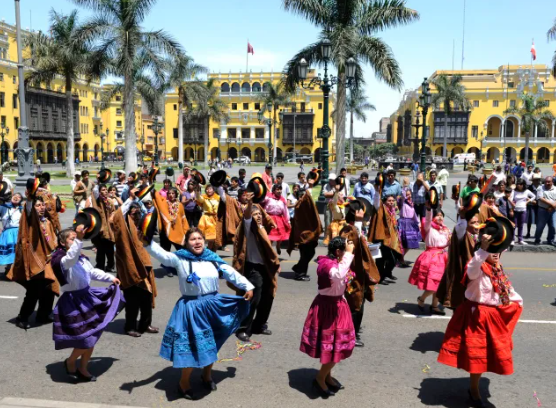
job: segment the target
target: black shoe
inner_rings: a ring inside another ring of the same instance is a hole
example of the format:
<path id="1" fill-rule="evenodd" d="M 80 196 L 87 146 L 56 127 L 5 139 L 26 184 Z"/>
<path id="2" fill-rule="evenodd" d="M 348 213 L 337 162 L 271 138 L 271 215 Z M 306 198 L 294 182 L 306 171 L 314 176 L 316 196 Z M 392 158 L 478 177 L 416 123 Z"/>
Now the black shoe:
<path id="1" fill-rule="evenodd" d="M 420 295 L 417 299 L 418 302 L 417 305 L 421 312 L 425 312 L 425 308 L 424 304 L 422 307 L 419 303 L 424 303 L 424 302 L 420 297 Z"/>
<path id="2" fill-rule="evenodd" d="M 364 343 L 359 339 L 356 339 L 355 343 L 355 347 L 364 347 Z"/>
<path id="3" fill-rule="evenodd" d="M 148 326 L 144 332 L 144 333 L 155 334 L 159 333 L 159 328 L 151 326 Z"/>
<path id="4" fill-rule="evenodd" d="M 78 369 L 77 369 L 75 374 L 79 382 L 95 382 L 97 381 L 97 377 L 93 375 L 89 376 L 91 377 L 85 375 Z"/>
<path id="5" fill-rule="evenodd" d="M 212 380 L 208 381 L 204 380 L 203 376 L 201 374 L 201 378 L 203 387 L 209 391 L 216 391 L 217 389 L 216 383 L 211 379 Z"/>
<path id="6" fill-rule="evenodd" d="M 272 335 L 272 331 L 267 328 L 263 328 L 261 331 L 253 332 L 253 334 Z"/>
<path id="7" fill-rule="evenodd" d="M 178 392 L 181 397 L 187 400 L 193 400 L 195 399 L 191 388 L 186 391 L 182 390 L 179 384 L 178 385 Z"/>
<path id="8" fill-rule="evenodd" d="M 319 384 L 316 379 L 314 379 L 312 384 L 314 388 L 318 391 L 319 396 L 325 399 L 329 398 L 330 396 L 334 396 L 335 394 L 334 392 L 329 389 L 323 389 Z"/>
<path id="9" fill-rule="evenodd" d="M 468 390 L 469 397 L 471 401 L 472 405 L 473 408 L 486 408 L 486 406 L 482 400 L 483 399 L 474 399 L 472 395 L 470 390 Z"/>
<path id="10" fill-rule="evenodd" d="M 380 280 L 379 283 L 381 285 L 389 285 L 389 282 L 387 282 L 384 280 Z"/>
<path id="11" fill-rule="evenodd" d="M 396 281 L 398 278 L 392 275 L 393 276 L 391 276 L 385 279 L 393 280 L 391 281 Z"/>
<path id="12" fill-rule="evenodd" d="M 19 319 L 16 319 L 16 321 L 15 325 L 20 328 L 26 330 L 27 330 L 31 327 L 29 323 L 27 321 L 23 321 Z"/>
<path id="13" fill-rule="evenodd" d="M 236 337 L 241 341 L 245 342 L 249 342 L 250 340 L 250 336 L 249 336 L 244 332 L 238 332 L 240 333 L 236 333 Z"/>
<path id="14" fill-rule="evenodd" d="M 64 362 L 65 370 L 67 375 L 74 376 L 76 376 L 76 372 L 71 372 L 69 369 L 68 363 L 68 359 L 67 358 Z"/>
<path id="15" fill-rule="evenodd" d="M 336 393 L 340 390 L 342 390 L 345 388 L 341 383 L 334 379 L 335 383 L 336 384 L 332 384 L 328 382 L 326 382 L 326 383 L 329 389 Z"/>
<path id="16" fill-rule="evenodd" d="M 38 316 L 35 320 L 35 322 L 39 325 L 44 325 L 53 323 L 55 321 L 49 316 L 45 316 L 47 317 L 41 317 L 40 319 Z"/>
<path id="17" fill-rule="evenodd" d="M 310 281 L 310 277 L 306 275 L 302 275 L 300 276 L 296 276 L 294 279 L 294 280 L 299 281 Z"/>
<path id="18" fill-rule="evenodd" d="M 125 333 L 129 336 L 137 338 L 141 337 L 141 333 L 140 333 L 136 331 L 128 331 Z"/>
<path id="19" fill-rule="evenodd" d="M 532 237 L 530 236 L 532 235 L 528 234 L 523 238 L 525 239 L 529 239 Z"/>
<path id="20" fill-rule="evenodd" d="M 438 307 L 439 306 L 435 307 L 430 306 L 430 314 L 433 315 L 445 316 L 446 314 L 446 312 Z"/>

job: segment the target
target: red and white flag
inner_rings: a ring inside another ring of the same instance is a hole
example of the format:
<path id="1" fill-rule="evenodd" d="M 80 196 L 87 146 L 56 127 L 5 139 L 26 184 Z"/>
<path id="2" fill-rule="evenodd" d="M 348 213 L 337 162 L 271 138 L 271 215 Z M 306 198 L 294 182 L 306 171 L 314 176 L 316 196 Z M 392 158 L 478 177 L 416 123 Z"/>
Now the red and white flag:
<path id="1" fill-rule="evenodd" d="M 247 54 L 252 53 L 250 54 L 254 55 L 254 50 L 251 44 L 248 41 L 247 50 Z"/>
<path id="2" fill-rule="evenodd" d="M 537 60 L 536 59 L 536 51 L 534 43 L 534 41 L 533 41 L 530 52 L 531 52 L 531 56 L 533 61 Z"/>

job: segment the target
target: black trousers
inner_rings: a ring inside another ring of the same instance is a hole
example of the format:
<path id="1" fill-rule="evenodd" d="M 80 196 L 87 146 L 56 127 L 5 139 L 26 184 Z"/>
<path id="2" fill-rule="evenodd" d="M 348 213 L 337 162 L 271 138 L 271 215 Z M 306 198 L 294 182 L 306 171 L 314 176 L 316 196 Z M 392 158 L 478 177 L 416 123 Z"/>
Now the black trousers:
<path id="1" fill-rule="evenodd" d="M 190 228 L 194 227 L 198 227 L 198 226 L 202 213 L 200 212 L 195 211 L 191 212 L 186 211 L 185 214 Z"/>
<path id="2" fill-rule="evenodd" d="M 123 290 L 126 303 L 125 306 L 126 319 L 124 328 L 125 332 L 133 331 L 137 331 L 141 333 L 145 332 L 152 322 L 152 294 L 148 291 L 137 286 L 133 286 Z M 136 322 L 140 311 L 140 316 L 139 323 Z"/>
<path id="3" fill-rule="evenodd" d="M 272 283 L 264 265 L 246 262 L 244 269 L 244 276 L 254 285 L 253 296 L 250 302 L 250 309 L 249 314 L 240 325 L 238 332 L 245 332 L 249 337 L 254 333 L 260 333 L 267 322 L 272 308 L 273 300 L 271 289 Z"/>
<path id="4" fill-rule="evenodd" d="M 426 215 L 426 211 L 425 204 L 415 204 L 414 207 L 414 209 L 416 213 L 420 218 L 424 218 Z"/>
<path id="5" fill-rule="evenodd" d="M 38 308 L 36 316 L 36 320 L 46 320 L 52 312 L 55 295 L 50 289 L 52 281 L 45 279 L 42 277 L 36 277 L 22 285 L 26 288 L 26 292 L 18 317 L 18 319 L 26 323 L 34 311 L 38 302 Z"/>
<path id="6" fill-rule="evenodd" d="M 311 242 L 311 243 L 299 245 L 300 258 L 297 264 L 292 267 L 292 268 L 295 273 L 296 277 L 307 276 L 307 273 L 309 264 L 315 255 L 318 242 Z"/>
<path id="7" fill-rule="evenodd" d="M 159 235 L 160 237 L 160 246 L 166 251 L 170 251 L 173 244 L 176 250 L 182 249 L 183 247 L 170 241 L 165 232 L 161 230 Z"/>
<path id="8" fill-rule="evenodd" d="M 114 243 L 111 241 L 104 238 L 99 235 L 95 236 L 91 241 L 97 250 L 96 257 L 96 268 L 103 270 L 113 270 L 115 266 L 114 247 Z"/>
<path id="9" fill-rule="evenodd" d="M 359 334 L 362 322 L 362 320 L 364 312 L 365 299 L 363 299 L 363 302 L 359 311 L 352 310 L 351 313 L 355 331 L 356 335 L 356 338 L 359 339 Z"/>
<path id="10" fill-rule="evenodd" d="M 375 261 L 380 275 L 381 280 L 392 277 L 392 272 L 395 267 L 397 263 L 398 257 L 397 253 L 385 245 L 381 245 L 380 249 L 382 254 L 381 258 L 377 258 Z"/>

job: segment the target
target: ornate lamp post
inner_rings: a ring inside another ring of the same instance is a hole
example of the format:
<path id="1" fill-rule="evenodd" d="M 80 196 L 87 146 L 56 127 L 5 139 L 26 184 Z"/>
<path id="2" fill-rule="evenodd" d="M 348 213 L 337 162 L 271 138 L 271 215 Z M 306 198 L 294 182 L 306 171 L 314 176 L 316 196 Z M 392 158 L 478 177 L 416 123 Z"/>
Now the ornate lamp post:
<path id="1" fill-rule="evenodd" d="M 331 129 L 329 125 L 329 95 L 333 86 L 339 83 L 339 78 L 328 74 L 328 63 L 330 59 L 332 46 L 329 40 L 325 39 L 321 44 L 321 54 L 324 61 L 324 76 L 321 80 L 320 76 L 314 77 L 306 87 L 303 80 L 307 79 L 308 67 L 307 61 L 303 58 L 299 61 L 298 68 L 298 76 L 301 82 L 301 87 L 305 89 L 311 88 L 318 84 L 323 92 L 323 125 L 317 137 L 322 138 L 323 144 L 321 151 L 321 155 L 323 166 L 323 173 L 321 179 L 321 188 L 325 185 L 328 180 L 329 172 L 329 139 L 331 135 Z M 345 86 L 349 88 L 355 84 L 356 61 L 351 56 L 346 62 L 346 76 L 347 80 Z M 318 199 L 319 211 L 324 211 L 325 205 L 325 200 L 322 189 Z"/>
<path id="2" fill-rule="evenodd" d="M 421 143 L 421 154 L 420 171 L 424 173 L 426 170 L 426 152 L 427 130 L 426 120 L 429 109 L 431 105 L 431 98 L 430 87 L 427 78 L 425 78 L 422 84 L 422 91 L 418 101 L 416 105 L 422 109 L 423 121 L 422 128 L 423 126 L 423 133 Z"/>
<path id="3" fill-rule="evenodd" d="M 155 166 L 158 166 L 159 162 L 158 153 L 158 135 L 161 130 L 162 130 L 164 125 L 163 122 L 159 122 L 159 117 L 155 116 L 152 127 L 153 131 L 155 135 L 155 145 L 154 158 L 154 162 Z"/>
<path id="4" fill-rule="evenodd" d="M 101 140 L 101 169 L 103 169 L 105 168 L 104 161 L 104 141 L 106 137 L 106 134 L 102 132 L 103 128 L 103 124 L 101 120 L 100 125 L 100 134 L 97 133 L 97 136 L 99 136 Z M 108 129 L 106 129 L 107 131 L 108 133 Z"/>
<path id="5" fill-rule="evenodd" d="M 9 127 L 6 127 L 4 122 L 2 122 L 1 125 L 1 134 L 0 132 L 2 146 L 1 144 L 1 159 L 0 163 L 3 165 L 4 164 L 6 155 L 4 141 L 5 136 L 9 136 Z"/>
<path id="6" fill-rule="evenodd" d="M 268 150 L 269 152 L 269 164 L 273 164 L 273 159 L 272 128 L 273 123 L 272 114 L 272 103 L 267 103 L 266 110 L 269 114 L 269 119 L 264 118 L 264 111 L 261 109 L 258 113 L 258 118 L 259 124 L 267 123 L 269 130 Z"/>
<path id="7" fill-rule="evenodd" d="M 415 129 L 415 137 L 412 141 L 414 144 L 413 161 L 416 162 L 419 158 L 419 129 L 423 126 L 420 122 L 420 113 L 417 109 L 415 116 L 415 124 L 411 124 Z"/>

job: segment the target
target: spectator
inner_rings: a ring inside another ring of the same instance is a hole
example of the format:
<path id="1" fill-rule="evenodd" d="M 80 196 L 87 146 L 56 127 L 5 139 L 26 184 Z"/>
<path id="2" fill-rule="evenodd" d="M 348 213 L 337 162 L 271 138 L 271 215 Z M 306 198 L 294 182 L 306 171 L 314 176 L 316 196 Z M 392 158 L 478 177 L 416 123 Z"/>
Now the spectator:
<path id="1" fill-rule="evenodd" d="M 510 169 L 510 163 L 508 162 L 506 162 L 504 166 L 504 171 L 506 175 L 509 175 Z"/>
<path id="2" fill-rule="evenodd" d="M 172 181 L 169 179 L 164 179 L 163 182 L 163 188 L 157 192 L 164 198 L 167 199 L 167 195 L 169 191 L 172 187 Z M 178 198 L 179 200 L 179 196 L 175 198 Z"/>
<path id="3" fill-rule="evenodd" d="M 230 186 L 227 190 L 227 194 L 231 197 L 236 199 L 237 201 L 238 197 L 238 194 L 240 189 L 239 182 L 239 178 L 234 176 L 230 180 Z"/>
<path id="4" fill-rule="evenodd" d="M 527 186 L 530 186 L 532 183 L 533 170 L 533 166 L 528 164 L 527 169 L 522 175 L 521 178 L 525 181 Z"/>
<path id="5" fill-rule="evenodd" d="M 197 194 L 196 190 L 198 185 L 192 178 L 187 184 L 187 189 L 181 196 L 181 201 L 184 206 L 185 214 L 190 228 L 197 227 L 202 213 L 202 209 L 198 206 L 196 200 Z"/>
<path id="6" fill-rule="evenodd" d="M 375 190 L 373 186 L 369 181 L 368 173 L 365 172 L 361 173 L 359 181 L 355 184 L 354 191 L 354 197 L 358 198 L 362 197 L 368 200 L 371 204 L 374 202 Z"/>
<path id="7" fill-rule="evenodd" d="M 556 187 L 554 189 L 552 177 L 546 177 L 542 191 L 542 196 L 538 202 L 539 207 L 538 210 L 538 217 L 535 235 L 534 245 L 539 245 L 541 242 L 541 237 L 545 227 L 548 225 L 548 230 L 547 243 L 550 245 L 554 245 L 556 217 Z"/>
<path id="8" fill-rule="evenodd" d="M 526 239 L 531 238 L 531 227 L 533 224 L 537 224 L 538 218 L 538 200 L 542 197 L 542 193 L 541 176 L 537 174 L 533 174 L 531 186 L 528 187 L 528 190 L 535 194 L 535 200 L 529 203 L 527 207 L 527 234 L 525 237 Z"/>
<path id="9" fill-rule="evenodd" d="M 182 174 L 180 174 L 177 178 L 176 182 L 176 186 L 180 192 L 181 193 L 185 192 L 187 189 L 187 184 L 190 179 L 190 171 L 189 167 L 184 167 L 183 170 Z"/>
<path id="10" fill-rule="evenodd" d="M 424 185 L 424 173 L 418 173 L 416 179 L 410 186 L 411 189 L 415 212 L 420 218 L 424 218 L 426 214 L 425 201 L 426 203 L 426 189 Z"/>
<path id="11" fill-rule="evenodd" d="M 526 183 L 522 178 L 516 182 L 516 188 L 513 195 L 514 211 L 514 222 L 517 228 L 517 245 L 527 245 L 523 240 L 523 227 L 526 223 L 527 219 L 527 205 L 532 201 L 536 200 L 536 194 L 534 194 L 526 188 Z"/>
<path id="12" fill-rule="evenodd" d="M 5 182 L 6 182 L 8 190 L 12 192 L 13 195 L 13 192 L 14 188 L 12 183 L 8 178 L 3 175 L 3 172 L 0 168 L 0 182 L 4 181 Z"/>
<path id="13" fill-rule="evenodd" d="M 272 170 L 273 168 L 271 164 L 266 164 L 264 172 L 262 175 L 262 178 L 266 185 L 269 192 L 272 191 L 273 181 Z"/>
<path id="14" fill-rule="evenodd" d="M 326 231 L 332 219 L 332 213 L 330 207 L 330 203 L 334 196 L 336 189 L 335 190 L 336 180 L 337 177 L 335 173 L 329 173 L 328 183 L 323 186 L 323 194 L 326 200 L 327 205 L 324 212 L 324 230 Z"/>
<path id="15" fill-rule="evenodd" d="M 342 190 L 340 191 L 344 194 L 343 195 L 344 198 L 349 196 L 350 194 L 350 189 L 351 185 L 350 178 L 347 173 L 347 169 L 345 168 L 341 168 L 340 172 L 340 176 L 344 178 L 344 186 Z"/>
<path id="16" fill-rule="evenodd" d="M 394 170 L 394 168 L 393 163 L 389 163 L 387 167 L 383 170 L 384 173 L 388 173 L 390 170 Z"/>
<path id="17" fill-rule="evenodd" d="M 116 188 L 118 197 L 121 197 L 122 193 L 124 189 L 127 184 L 126 179 L 126 174 L 124 170 L 119 170 L 116 172 L 117 180 L 113 184 Z"/>
<path id="18" fill-rule="evenodd" d="M 290 189 L 289 185 L 285 182 L 284 181 L 284 175 L 282 172 L 278 172 L 276 176 L 276 183 L 274 184 L 278 184 L 281 185 L 282 189 L 282 197 L 283 197 L 287 198 L 290 194 Z"/>
<path id="19" fill-rule="evenodd" d="M 304 162 L 305 161 L 301 160 L 300 165 L 300 172 L 304 172 Z"/>
<path id="20" fill-rule="evenodd" d="M 296 184 L 300 187 L 301 190 L 307 190 L 309 187 L 309 185 L 306 180 L 306 176 L 304 172 L 299 172 L 297 178 L 298 176 L 298 180 Z"/>
<path id="21" fill-rule="evenodd" d="M 420 168 L 418 163 L 416 162 L 414 162 L 411 167 L 412 168 L 413 178 L 414 182 L 417 178 L 417 174 L 419 173 Z"/>
<path id="22" fill-rule="evenodd" d="M 365 159 L 365 165 L 368 170 L 369 164 L 370 161 L 368 156 L 366 156 Z M 554 173 L 556 177 L 556 162 L 554 165 Z"/>
<path id="23" fill-rule="evenodd" d="M 524 171 L 524 170 L 520 163 L 517 163 L 512 172 L 512 174 L 516 176 L 517 179 L 521 178 Z"/>
<path id="24" fill-rule="evenodd" d="M 466 157 L 464 160 L 463 166 L 464 164 L 464 169 L 462 170 L 466 171 L 467 169 L 467 165 L 468 163 Z"/>
<path id="25" fill-rule="evenodd" d="M 506 217 L 511 220 L 514 218 L 514 204 L 512 199 L 513 191 L 509 188 L 505 188 L 504 195 L 500 198 L 496 200 L 496 204 L 498 208 L 498 211 Z"/>
<path id="26" fill-rule="evenodd" d="M 504 180 L 497 185 L 495 190 L 493 193 L 495 197 L 496 200 L 498 200 L 504 197 L 505 196 L 506 184 Z M 510 187 L 510 191 L 512 191 L 511 189 Z"/>
<path id="27" fill-rule="evenodd" d="M 494 186 L 498 186 L 501 182 L 505 182 L 506 178 L 506 174 L 502 171 L 502 167 L 499 165 L 495 168 L 495 172 L 493 174 L 494 178 L 493 183 Z"/>
<path id="28" fill-rule="evenodd" d="M 239 177 L 238 180 L 240 188 L 245 188 L 247 185 L 247 181 L 245 180 L 246 174 L 246 170 L 242 168 L 240 168 L 238 173 Z"/>
<path id="29" fill-rule="evenodd" d="M 298 199 L 297 198 L 297 192 L 298 194 L 300 188 L 298 184 L 294 184 L 292 188 L 292 192 L 288 195 L 287 200 L 287 204 L 290 216 L 290 219 L 293 219 L 295 212 L 295 207 L 297 203 Z"/>
<path id="30" fill-rule="evenodd" d="M 425 189 L 428 191 L 431 187 L 435 187 L 439 196 L 439 206 L 442 207 L 443 195 L 444 191 L 441 184 L 440 183 L 437 178 L 437 174 L 436 170 L 431 170 L 429 173 L 429 181 L 425 183 Z"/>
<path id="31" fill-rule="evenodd" d="M 437 177 L 438 181 L 442 187 L 443 192 L 442 193 L 442 200 L 446 200 L 447 185 L 448 185 L 449 172 L 448 171 L 444 165 L 442 165 L 439 172 Z"/>
<path id="32" fill-rule="evenodd" d="M 383 190 L 381 198 L 384 198 L 391 195 L 397 200 L 402 194 L 401 184 L 395 179 L 396 174 L 395 170 L 392 169 L 387 172 Z"/>
<path id="33" fill-rule="evenodd" d="M 81 173 L 80 171 L 76 171 L 74 174 L 74 178 L 75 179 L 71 180 L 70 184 L 72 192 L 75 188 L 76 184 L 80 181 L 81 181 Z"/>

